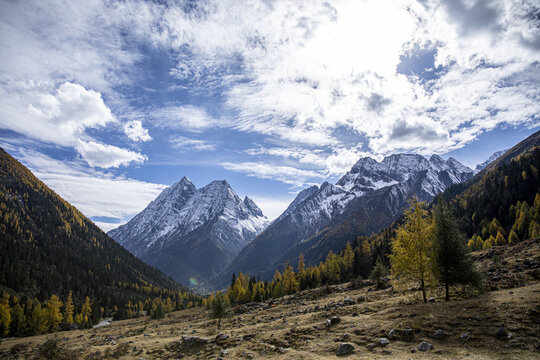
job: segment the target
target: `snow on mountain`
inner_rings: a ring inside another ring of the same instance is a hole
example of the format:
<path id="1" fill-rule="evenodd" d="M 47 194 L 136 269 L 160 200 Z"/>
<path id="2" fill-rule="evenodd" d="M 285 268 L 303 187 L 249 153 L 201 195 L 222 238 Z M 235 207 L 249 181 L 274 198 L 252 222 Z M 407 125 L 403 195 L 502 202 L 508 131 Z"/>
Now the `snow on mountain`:
<path id="1" fill-rule="evenodd" d="M 184 177 L 177 183 L 166 189 L 140 213 L 126 224 L 109 232 L 111 236 L 132 253 L 185 283 L 186 279 L 197 277 L 203 279 L 206 273 L 210 275 L 217 271 L 215 267 L 225 264 L 266 227 L 268 221 L 254 201 L 247 197 L 242 200 L 234 191 L 226 181 L 214 181 L 198 190 L 188 178 Z M 199 257 L 192 250 L 193 245 L 208 250 Z M 202 271 L 185 266 L 187 262 L 196 262 L 196 267 L 204 266 Z M 179 264 L 180 258 L 189 257 L 183 264 Z M 170 254 L 178 254 L 173 258 Z"/>
<path id="2" fill-rule="evenodd" d="M 476 166 L 475 171 L 476 173 L 481 171 L 482 170 L 491 163 L 504 154 L 507 150 L 500 150 L 502 151 L 498 151 L 491 155 L 488 159 L 481 163 Z"/>
<path id="3" fill-rule="evenodd" d="M 338 252 L 347 240 L 357 235 L 368 234 L 378 231 L 392 222 L 406 208 L 408 199 L 414 196 L 422 201 L 429 201 L 449 186 L 466 180 L 473 176 L 473 171 L 452 158 L 445 160 L 436 155 L 427 158 L 414 154 L 396 154 L 384 158 L 381 162 L 368 157 L 361 158 L 336 184 L 324 183 L 319 187 L 314 186 L 301 191 L 285 212 L 238 254 L 222 274 L 241 271 L 268 276 L 273 275 L 265 272 L 269 269 L 274 269 L 286 262 L 294 263 L 299 253 L 304 253 L 307 261 L 319 261 L 330 249 Z M 222 276 L 213 280 L 214 284 L 221 285 L 226 277 Z M 347 222 L 342 231 L 330 236 L 331 231 L 340 227 Z"/>

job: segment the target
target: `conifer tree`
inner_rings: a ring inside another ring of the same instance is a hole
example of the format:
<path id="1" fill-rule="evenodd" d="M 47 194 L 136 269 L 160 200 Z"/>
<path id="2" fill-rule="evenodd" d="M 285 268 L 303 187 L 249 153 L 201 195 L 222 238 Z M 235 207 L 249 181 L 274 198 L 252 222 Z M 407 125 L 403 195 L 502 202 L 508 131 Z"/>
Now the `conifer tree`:
<path id="1" fill-rule="evenodd" d="M 68 294 L 68 296 L 64 306 L 64 321 L 69 324 L 73 324 L 74 322 L 73 316 L 74 310 L 74 306 L 72 296 L 72 291 L 70 290 Z"/>
<path id="2" fill-rule="evenodd" d="M 500 231 L 498 232 L 497 233 L 496 239 L 495 241 L 496 245 L 502 245 L 506 244 L 506 241 L 504 237 L 501 233 Z"/>
<path id="3" fill-rule="evenodd" d="M 388 270 L 384 264 L 383 263 L 380 257 L 378 257 L 376 261 L 375 265 L 372 270 L 369 277 L 377 286 L 377 287 L 381 287 L 383 278 L 388 275 Z"/>
<path id="4" fill-rule="evenodd" d="M 88 327 L 92 325 L 90 322 L 91 322 L 92 309 L 90 300 L 88 296 L 86 296 L 85 301 L 82 306 L 81 311 L 82 323 L 83 327 Z"/>
<path id="5" fill-rule="evenodd" d="M 298 261 L 298 279 L 301 283 L 302 284 L 304 280 L 305 270 L 304 257 L 302 253 L 300 253 Z"/>
<path id="6" fill-rule="evenodd" d="M 47 327 L 50 332 L 56 331 L 62 319 L 62 315 L 60 310 L 62 305 L 62 303 L 56 295 L 52 295 L 47 304 L 46 311 L 46 315 Z"/>
<path id="7" fill-rule="evenodd" d="M 433 242 L 431 221 L 430 220 L 424 204 L 412 199 L 410 208 L 405 212 L 405 223 L 399 227 L 396 233 L 396 237 L 392 241 L 392 253 L 390 256 L 392 274 L 398 278 L 409 280 L 419 281 L 421 285 L 423 298 L 424 302 L 427 302 L 425 287 L 427 282 L 434 277 L 434 273 L 436 257 L 433 251 Z"/>
<path id="8" fill-rule="evenodd" d="M 227 297 L 220 292 L 215 293 L 215 298 L 211 308 L 210 317 L 218 320 L 218 329 L 220 329 L 222 317 L 223 318 L 231 316 L 230 308 L 230 304 Z"/>
<path id="9" fill-rule="evenodd" d="M 14 305 L 11 312 L 10 336 L 17 337 L 21 337 L 24 333 L 26 325 L 24 310 L 17 300 L 17 302 Z"/>
<path id="10" fill-rule="evenodd" d="M 11 316 L 11 311 L 9 303 L 9 295 L 7 294 L 3 294 L 2 299 L 0 299 L 0 336 L 6 336 L 8 335 L 10 330 Z"/>
<path id="11" fill-rule="evenodd" d="M 288 265 L 283 275 L 283 292 L 286 294 L 292 294 L 298 291 L 299 287 L 298 281 L 297 280 L 293 269 L 291 265 Z"/>
<path id="12" fill-rule="evenodd" d="M 445 203 L 440 203 L 434 207 L 434 232 L 436 255 L 437 272 L 440 280 L 445 286 L 445 300 L 449 302 L 449 287 L 456 284 L 479 284 L 479 275 L 474 265 L 473 261 L 465 244 L 465 236 L 459 230 L 454 216 L 452 212 Z"/>

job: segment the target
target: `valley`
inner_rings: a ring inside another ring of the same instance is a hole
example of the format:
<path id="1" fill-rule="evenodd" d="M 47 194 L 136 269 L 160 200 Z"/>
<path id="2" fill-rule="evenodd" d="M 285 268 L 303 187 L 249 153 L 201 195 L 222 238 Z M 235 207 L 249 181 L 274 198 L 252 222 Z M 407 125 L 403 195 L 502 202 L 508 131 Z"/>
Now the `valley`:
<path id="1" fill-rule="evenodd" d="M 0 345 L 0 359 L 30 358 L 43 359 L 44 343 L 55 338 L 54 347 L 59 359 L 173 359 L 177 358 L 196 359 L 334 359 L 341 344 L 351 344 L 354 350 L 344 358 L 359 359 L 537 359 L 540 346 L 540 238 L 475 252 L 473 256 L 484 275 L 484 291 L 458 290 L 449 303 L 443 300 L 442 289 L 431 289 L 428 295 L 434 297 L 434 302 L 422 303 L 419 291 L 412 289 L 403 293 L 392 280 L 381 291 L 367 281 L 337 285 L 309 290 L 263 303 L 239 305 L 234 316 L 223 320 L 221 329 L 217 330 L 216 321 L 208 318 L 206 309 L 198 308 L 170 313 L 160 320 L 152 320 L 147 317 L 121 321 L 112 321 L 111 325 L 89 330 L 75 331 L 3 341 Z M 422 340 L 430 343 L 434 348 L 425 352 L 418 349 Z M 338 316 L 340 321 L 327 327 L 327 320 Z M 501 327 L 508 334 L 496 336 Z"/>

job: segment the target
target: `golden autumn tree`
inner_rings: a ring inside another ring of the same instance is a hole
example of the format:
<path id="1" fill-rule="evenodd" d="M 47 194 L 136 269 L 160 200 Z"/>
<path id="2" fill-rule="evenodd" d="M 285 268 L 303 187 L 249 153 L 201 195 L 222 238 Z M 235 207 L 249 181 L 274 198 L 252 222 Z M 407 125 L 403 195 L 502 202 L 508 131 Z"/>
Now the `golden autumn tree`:
<path id="1" fill-rule="evenodd" d="M 299 285 L 298 280 L 297 280 L 292 266 L 288 265 L 283 275 L 283 292 L 286 294 L 292 294 L 298 291 L 299 289 Z"/>
<path id="2" fill-rule="evenodd" d="M 64 306 L 64 321 L 69 324 L 73 324 L 74 322 L 73 314 L 74 312 L 74 307 L 72 295 L 72 291 L 70 290 L 68 294 L 68 296 Z"/>
<path id="3" fill-rule="evenodd" d="M 410 208 L 405 212 L 405 223 L 397 229 L 396 236 L 392 241 L 392 253 L 390 256 L 391 269 L 392 273 L 396 278 L 408 281 L 417 281 L 421 283 L 423 299 L 427 303 L 425 288 L 426 283 L 434 278 L 435 260 L 433 237 L 432 222 L 426 209 L 425 204 L 414 199 L 412 199 Z"/>
<path id="4" fill-rule="evenodd" d="M 47 327 L 50 332 L 56 331 L 62 319 L 61 309 L 62 303 L 57 295 L 52 295 L 48 302 L 47 301 L 46 311 Z"/>

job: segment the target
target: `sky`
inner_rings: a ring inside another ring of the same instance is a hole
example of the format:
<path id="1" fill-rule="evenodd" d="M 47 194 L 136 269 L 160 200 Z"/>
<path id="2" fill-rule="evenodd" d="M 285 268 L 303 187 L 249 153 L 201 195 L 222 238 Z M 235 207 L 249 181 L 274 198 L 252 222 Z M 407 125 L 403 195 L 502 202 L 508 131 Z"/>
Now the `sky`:
<path id="1" fill-rule="evenodd" d="M 251 196 L 270 219 L 277 217 L 304 186 L 336 181 L 361 157 L 381 158 L 399 152 L 451 156 L 473 168 L 494 152 L 510 147 L 540 128 L 540 4 L 534 0 L 306 0 L 100 1 L 0 0 L 0 146 L 32 170 L 36 176 L 107 231 L 131 219 L 164 189 L 186 176 L 199 188 L 216 179 L 226 179 L 240 196 Z"/>

